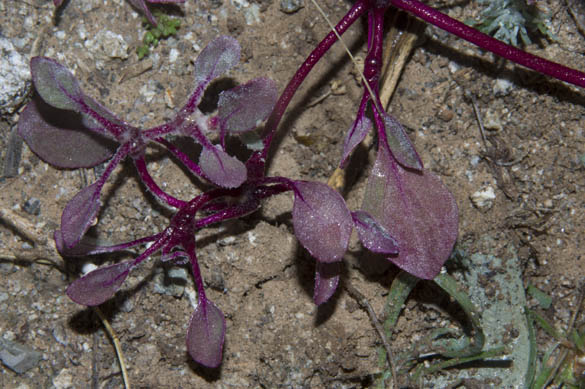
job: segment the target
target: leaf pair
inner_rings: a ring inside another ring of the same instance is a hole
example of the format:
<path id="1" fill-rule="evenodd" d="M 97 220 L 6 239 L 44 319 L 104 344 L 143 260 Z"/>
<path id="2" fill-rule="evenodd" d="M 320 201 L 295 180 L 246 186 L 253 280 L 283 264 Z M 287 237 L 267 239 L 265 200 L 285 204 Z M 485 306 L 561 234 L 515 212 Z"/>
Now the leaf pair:
<path id="1" fill-rule="evenodd" d="M 391 235 L 367 212 L 361 211 L 351 213 L 348 209 L 342 196 L 332 188 L 322 183 L 303 181 L 294 181 L 293 186 L 295 197 L 292 213 L 295 234 L 300 242 L 317 260 L 315 283 L 314 301 L 318 305 L 328 300 L 333 294 L 339 282 L 340 262 L 346 252 L 352 230 L 355 224 L 360 239 L 364 246 L 372 251 L 387 254 L 396 254 L 398 247 Z"/>
<path id="2" fill-rule="evenodd" d="M 379 112 L 376 110 L 374 114 L 380 140 L 381 147 L 385 147 L 402 166 L 417 171 L 422 171 L 423 165 L 413 145 L 401 124 L 393 117 L 384 111 Z M 367 134 L 372 128 L 372 121 L 366 117 L 366 111 L 368 106 L 369 98 L 367 94 L 365 94 L 360 105 L 356 119 L 348 131 L 344 143 L 340 167 L 344 168 L 350 155 L 360 142 L 361 143 Z M 378 101 L 376 106 L 382 106 L 377 96 Z"/>
<path id="3" fill-rule="evenodd" d="M 378 155 L 374 166 L 370 174 L 362 208 L 367 213 L 356 218 L 356 213 L 353 214 L 358 232 L 367 225 L 384 228 L 378 232 L 383 236 L 394 237 L 400 247 L 399 252 L 389 256 L 388 259 L 401 268 L 420 278 L 431 279 L 437 275 L 450 254 L 457 237 L 458 227 L 458 210 L 453 196 L 437 177 L 423 168 L 422 162 L 403 127 L 395 118 L 383 111 L 374 113 L 379 138 Z M 345 166 L 349 156 L 354 149 L 365 137 L 372 127 L 372 121 L 365 116 L 370 99 L 368 94 L 364 94 L 356 119 L 350 128 L 345 139 L 340 166 Z M 375 252 L 381 248 L 380 242 L 367 242 L 369 238 L 359 235 L 365 247 Z M 377 220 L 373 225 L 366 214 L 376 215 Z M 379 97 L 375 96 L 378 101 L 374 106 L 380 107 Z"/>

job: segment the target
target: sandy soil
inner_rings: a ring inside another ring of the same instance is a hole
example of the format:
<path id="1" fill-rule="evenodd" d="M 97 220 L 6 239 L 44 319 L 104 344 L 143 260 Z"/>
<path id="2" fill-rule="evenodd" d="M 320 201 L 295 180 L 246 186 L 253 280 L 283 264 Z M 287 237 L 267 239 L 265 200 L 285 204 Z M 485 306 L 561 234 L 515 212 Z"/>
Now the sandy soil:
<path id="1" fill-rule="evenodd" d="M 562 330 L 572 316 L 584 273 L 585 167 L 585 92 L 503 62 L 440 30 L 429 28 L 407 63 L 389 109 L 405 125 L 427 168 L 438 174 L 456 197 L 461 214 L 458 247 L 466 253 L 518 258 L 524 285 L 533 284 L 553 297 L 553 305 L 541 313 Z M 378 364 L 379 339 L 365 311 L 341 288 L 331 302 L 318 308 L 312 302 L 314 260 L 295 242 L 290 215 L 292 200 L 290 193 L 268 200 L 262 210 L 246 218 L 200 232 L 198 253 L 209 296 L 226 314 L 227 330 L 223 364 L 219 369 L 203 369 L 188 358 L 184 341 L 194 293 L 190 276 L 173 288 L 164 273 L 172 269 L 154 258 L 131 275 L 122 293 L 102 307 L 119 339 L 134 388 L 361 388 L 373 386 L 377 374 L 386 368 Z M 168 10 L 183 20 L 177 37 L 161 42 L 146 61 L 138 61 L 135 52 L 144 30 L 137 12 L 122 0 L 69 0 L 57 14 L 48 0 L 28 0 L 0 4 L 0 31 L 26 59 L 34 53 L 52 57 L 73 70 L 87 93 L 130 122 L 145 128 L 165 121 L 186 98 L 192 86 L 192 61 L 206 44 L 220 33 L 236 37 L 243 47 L 241 64 L 229 74 L 233 85 L 262 75 L 273 78 L 281 90 L 307 54 L 329 29 L 309 2 L 292 15 L 281 11 L 281 2 L 269 0 L 245 1 L 197 0 Z M 52 231 L 58 226 L 62 209 L 77 191 L 96 178 L 95 170 L 63 171 L 45 164 L 24 145 L 17 175 L 1 179 L 0 207 L 21 219 L 30 236 L 5 223 L 0 225 L 0 337 L 29 346 L 42 354 L 41 362 L 21 375 L 1 366 L 0 388 L 118 388 L 122 383 L 115 351 L 96 313 L 68 300 L 64 288 L 78 276 L 82 262 L 109 263 L 123 256 L 75 259 L 49 258 L 55 266 L 31 258 L 49 248 Z M 272 174 L 326 182 L 338 163 L 344 133 L 354 118 L 361 91 L 342 48 L 335 46 L 295 99 L 284 122 L 270 168 Z M 164 229 L 170 215 L 144 189 L 130 163 L 121 165 L 106 188 L 105 201 L 94 234 L 110 241 L 130 240 Z M 396 350 L 406 350 L 434 329 L 458 324 L 443 308 L 450 301 L 429 283 L 421 283 L 408 301 L 392 343 Z M 353 237 L 345 262 L 342 284 L 354 285 L 380 315 L 396 269 L 379 258 L 371 258 Z M 584 38 L 563 2 L 544 1 L 542 6 L 549 9 L 558 41 L 531 45 L 527 50 L 575 68 L 583 68 Z M 156 180 L 184 200 L 200 192 L 196 182 L 156 148 L 148 156 Z M 358 209 L 375 152 L 364 147 L 353 160 L 348 175 L 347 197 L 350 208 Z M 477 14 L 478 5 L 445 0 L 437 4 L 461 21 Z M 355 54 L 364 56 L 364 23 L 358 23 L 345 36 Z M 10 132 L 18 120 L 18 111 L 0 117 L 2 150 L 6 150 Z M 333 21 L 339 19 L 350 6 L 346 2 L 326 0 L 320 3 Z M 475 193 L 488 190 L 496 194 L 491 204 L 480 208 L 471 200 Z M 488 143 L 483 142 L 471 99 L 471 95 L 487 129 Z M 544 351 L 551 340 L 539 331 L 538 342 Z M 441 387 L 428 377 L 424 387 Z M 40 210 L 37 214 L 29 205 L 39 200 Z M 331 87 L 332 81 L 346 88 Z"/>

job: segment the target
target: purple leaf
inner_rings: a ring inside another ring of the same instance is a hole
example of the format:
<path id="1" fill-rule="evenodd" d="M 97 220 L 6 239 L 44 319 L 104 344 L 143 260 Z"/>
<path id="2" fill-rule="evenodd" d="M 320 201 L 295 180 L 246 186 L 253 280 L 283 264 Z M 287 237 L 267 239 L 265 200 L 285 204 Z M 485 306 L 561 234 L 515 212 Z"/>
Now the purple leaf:
<path id="1" fill-rule="evenodd" d="M 54 5 L 55 7 L 59 7 L 62 4 L 63 0 L 53 0 Z"/>
<path id="2" fill-rule="evenodd" d="M 129 273 L 131 269 L 133 262 L 129 261 L 99 268 L 76 280 L 66 290 L 67 295 L 76 303 L 88 306 L 93 306 L 100 305 L 114 295 L 117 290 L 119 289 Z"/>
<path id="3" fill-rule="evenodd" d="M 87 239 L 82 239 L 74 246 L 70 248 L 66 247 L 63 239 L 63 235 L 61 230 L 55 230 L 53 235 L 55 242 L 56 247 L 58 252 L 63 256 L 84 256 L 99 253 L 102 251 L 102 247 L 91 243 Z"/>
<path id="4" fill-rule="evenodd" d="M 128 1 L 143 13 L 148 20 L 153 26 L 157 26 L 156 20 L 151 13 L 145 1 L 145 0 L 128 0 Z M 184 3 L 186 0 L 146 0 L 150 3 Z"/>
<path id="5" fill-rule="evenodd" d="M 247 83 L 221 93 L 218 102 L 218 115 L 223 128 L 231 132 L 243 132 L 252 130 L 258 127 L 261 121 L 265 120 L 272 110 L 276 101 L 278 94 L 277 88 L 275 82 L 267 78 L 257 78 Z"/>
<path id="6" fill-rule="evenodd" d="M 18 124 L 19 133 L 31 149 L 36 154 L 44 161 L 61 168 L 85 168 L 95 166 L 112 157 L 116 144 L 101 135 L 91 131 L 83 125 L 80 115 L 70 112 L 65 112 L 49 105 L 37 97 L 29 103 L 21 114 Z"/>
<path id="7" fill-rule="evenodd" d="M 247 175 L 247 171 L 245 165 L 235 157 L 229 155 L 218 146 L 210 148 L 204 147 L 201 153 L 199 161 L 199 165 L 206 178 L 215 184 L 222 187 L 229 188 L 234 188 L 239 186 L 246 181 Z"/>
<path id="8" fill-rule="evenodd" d="M 83 94 L 76 79 L 70 71 L 62 65 L 51 59 L 44 57 L 33 57 L 30 62 L 32 78 L 36 89 L 45 102 L 56 108 L 70 110 L 79 111 L 83 101 Z"/>
<path id="9" fill-rule="evenodd" d="M 212 368 L 217 367 L 221 363 L 223 346 L 226 326 L 223 314 L 210 300 L 200 298 L 197 306 L 191 317 L 187 334 L 187 348 L 189 353 L 194 360 L 203 365 Z"/>
<path id="10" fill-rule="evenodd" d="M 302 245 L 318 260 L 326 263 L 340 261 L 345 253 L 347 248 L 353 225 L 352 218 L 343 198 L 338 192 L 326 185 L 318 182 L 296 181 L 294 185 L 295 189 L 295 198 L 292 213 L 295 234 Z"/>
<path id="11" fill-rule="evenodd" d="M 395 159 L 404 167 L 413 169 L 422 172 L 423 166 L 422 162 L 403 127 L 397 120 L 390 115 L 385 113 L 383 117 L 384 121 L 385 133 L 386 139 L 391 152 Z"/>
<path id="12" fill-rule="evenodd" d="M 367 249 L 376 253 L 387 254 L 398 254 L 398 244 L 386 229 L 368 213 L 360 210 L 361 211 L 352 212 L 352 217 L 361 242 Z"/>
<path id="13" fill-rule="evenodd" d="M 100 116 L 110 122 L 119 125 L 123 126 L 126 124 L 108 109 L 98 102 L 92 98 L 84 94 L 84 101 L 88 108 L 94 111 Z M 88 127 L 93 128 L 97 127 L 99 128 L 103 128 L 103 125 L 97 122 L 95 118 L 92 117 L 87 114 L 84 114 L 83 117 L 84 124 Z"/>
<path id="14" fill-rule="evenodd" d="M 334 294 L 339 282 L 339 275 L 341 271 L 341 266 L 339 262 L 327 263 L 323 263 L 317 260 L 316 269 L 314 295 L 313 299 L 316 305 L 320 305 L 328 300 Z"/>
<path id="15" fill-rule="evenodd" d="M 372 127 L 372 122 L 368 118 L 364 116 L 359 116 L 356 120 L 348 132 L 344 142 L 342 158 L 341 159 L 340 166 L 343 167 L 345 166 L 348 158 L 351 153 L 358 144 L 362 142 L 365 137 Z"/>
<path id="16" fill-rule="evenodd" d="M 92 224 L 100 208 L 100 192 L 103 186 L 97 182 L 83 189 L 74 196 L 69 202 L 62 213 L 61 222 L 61 228 L 63 243 L 65 249 L 70 249 L 76 245 L 87 231 Z"/>
<path id="17" fill-rule="evenodd" d="M 438 178 L 428 171 L 416 172 L 405 169 L 393 159 L 385 147 L 379 147 L 377 159 L 369 177 L 363 204 L 363 209 L 376 217 L 389 233 L 400 245 L 399 255 L 387 258 L 399 267 L 420 278 L 432 280 L 438 273 L 450 254 L 458 234 L 458 210 L 454 197 Z"/>
<path id="18" fill-rule="evenodd" d="M 228 36 L 220 36 L 209 43 L 198 56 L 194 64 L 194 71 L 196 84 L 198 87 L 207 85 L 209 82 L 225 73 L 239 62 L 240 54 L 240 48 L 239 43 L 235 39 Z"/>

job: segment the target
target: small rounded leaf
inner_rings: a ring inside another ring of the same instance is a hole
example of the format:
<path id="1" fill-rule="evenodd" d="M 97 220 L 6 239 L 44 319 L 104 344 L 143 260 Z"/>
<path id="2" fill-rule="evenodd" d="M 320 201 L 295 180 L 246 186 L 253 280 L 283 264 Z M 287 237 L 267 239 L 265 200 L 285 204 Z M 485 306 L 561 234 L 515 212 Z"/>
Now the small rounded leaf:
<path id="1" fill-rule="evenodd" d="M 346 251 L 353 226 L 351 215 L 342 196 L 336 191 L 323 183 L 303 181 L 295 181 L 294 185 L 295 189 L 295 198 L 292 212 L 294 231 L 299 241 L 314 257 L 323 262 L 335 262 L 341 260 Z"/>
<path id="2" fill-rule="evenodd" d="M 209 43 L 198 56 L 194 64 L 195 81 L 197 86 L 206 85 L 214 79 L 222 75 L 238 63 L 240 58 L 240 48 L 239 43 L 235 39 L 228 36 L 220 36 Z"/>
<path id="3" fill-rule="evenodd" d="M 81 104 L 83 104 L 83 94 L 76 79 L 69 70 L 57 62 L 49 58 L 43 57 L 33 57 L 30 62 L 32 78 L 37 91 L 44 101 L 56 108 L 70 110 L 79 111 Z"/>
<path id="4" fill-rule="evenodd" d="M 343 168 L 346 164 L 349 157 L 351 153 L 359 143 L 361 143 L 365 137 L 372 127 L 372 123 L 371 120 L 364 116 L 362 116 L 357 118 L 350 128 L 344 141 L 342 158 L 341 159 L 340 166 Z"/>
<path id="5" fill-rule="evenodd" d="M 420 171 L 423 169 L 423 164 L 413 145 L 401 124 L 389 114 L 384 114 L 384 118 L 385 134 L 389 149 L 396 160 L 404 167 Z"/>
<path id="6" fill-rule="evenodd" d="M 329 263 L 324 263 L 317 261 L 315 278 L 314 297 L 313 297 L 315 305 L 320 305 L 329 300 L 334 293 L 339 283 L 339 277 L 341 270 L 341 265 L 339 262 Z"/>
<path id="7" fill-rule="evenodd" d="M 390 154 L 386 147 L 379 147 L 376 161 L 369 176 L 362 208 L 371 215 L 375 215 L 380 224 L 399 242 L 399 254 L 387 257 L 394 264 L 413 275 L 423 279 L 432 279 L 440 272 L 441 268 L 450 255 L 458 233 L 458 210 L 454 197 L 440 180 L 429 171 L 416 172 L 402 167 Z"/>
<path id="8" fill-rule="evenodd" d="M 88 306 L 96 306 L 101 304 L 113 296 L 123 283 L 132 267 L 132 261 L 129 261 L 99 268 L 91 272 L 79 279 L 73 282 L 66 290 L 67 295 L 76 303 Z"/>
<path id="9" fill-rule="evenodd" d="M 82 122 L 81 116 L 74 112 L 57 109 L 47 104 L 42 99 L 35 97 L 26 107 L 20 117 L 18 124 L 18 131 L 27 144 L 35 154 L 48 163 L 61 168 L 86 168 L 95 166 L 110 158 L 114 153 L 116 146 L 114 142 L 87 128 Z"/>
<path id="10" fill-rule="evenodd" d="M 197 362 L 207 367 L 215 368 L 221 363 L 225 332 L 225 322 L 223 314 L 212 302 L 201 297 L 194 312 L 191 317 L 187 334 L 187 349 L 192 358 Z"/>
<path id="11" fill-rule="evenodd" d="M 69 202 L 62 213 L 61 222 L 61 234 L 63 245 L 65 249 L 70 249 L 78 244 L 91 225 L 99 210 L 100 206 L 100 201 L 99 199 L 102 186 L 97 182 L 83 189 L 74 196 Z"/>
<path id="12" fill-rule="evenodd" d="M 218 186 L 226 188 L 232 188 L 239 187 L 242 183 L 246 181 L 247 175 L 247 170 L 244 164 L 236 158 L 227 154 L 218 146 L 210 148 L 203 148 L 199 161 L 199 165 L 206 178 Z"/>
<path id="13" fill-rule="evenodd" d="M 265 120 L 271 112 L 278 96 L 278 92 L 275 82 L 267 78 L 257 78 L 247 83 L 221 93 L 218 102 L 218 115 L 221 124 L 227 131 L 239 133 L 249 131 L 257 128 L 263 120 Z"/>

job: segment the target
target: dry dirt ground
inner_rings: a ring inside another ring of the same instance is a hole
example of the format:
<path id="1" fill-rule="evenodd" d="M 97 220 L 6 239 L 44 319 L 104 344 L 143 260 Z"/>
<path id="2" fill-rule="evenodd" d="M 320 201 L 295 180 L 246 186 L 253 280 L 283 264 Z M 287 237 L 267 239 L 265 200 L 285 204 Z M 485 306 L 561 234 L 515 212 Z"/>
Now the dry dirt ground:
<path id="1" fill-rule="evenodd" d="M 469 255 L 479 253 L 505 259 L 516 257 L 524 286 L 531 282 L 553 298 L 552 307 L 540 313 L 562 330 L 573 314 L 584 275 L 585 167 L 585 91 L 507 64 L 435 28 L 427 28 L 425 37 L 409 59 L 389 109 L 406 126 L 427 168 L 439 175 L 455 196 L 461 213 L 458 248 Z M 223 362 L 219 369 L 205 369 L 190 361 L 184 341 L 194 293 L 191 278 L 169 277 L 170 268 L 154 258 L 131 275 L 122 293 L 102 307 L 120 341 L 132 385 L 143 388 L 360 388 L 373 386 L 377 374 L 386 368 L 378 364 L 379 338 L 366 314 L 341 286 L 332 301 L 318 308 L 312 302 L 314 262 L 298 245 L 292 233 L 290 194 L 268 200 L 262 211 L 240 220 L 200 232 L 198 254 L 209 296 L 226 314 L 227 330 Z M 200 49 L 221 33 L 235 36 L 243 47 L 241 64 L 230 74 L 228 84 L 243 82 L 258 76 L 272 77 L 282 89 L 297 67 L 329 28 L 308 1 L 295 13 L 282 13 L 280 1 L 199 0 L 166 9 L 183 21 L 177 36 L 160 43 L 146 62 L 137 60 L 135 50 L 144 32 L 139 15 L 124 0 L 69 0 L 57 14 L 48 0 L 15 0 L 0 3 L 0 31 L 27 60 L 32 52 L 54 58 L 74 71 L 87 93 L 130 122 L 145 128 L 165 121 L 187 97 L 193 84 L 192 64 Z M 110 263 L 122 256 L 75 259 L 49 258 L 55 265 L 33 259 L 46 246 L 67 202 L 79 189 L 96 178 L 95 170 L 67 171 L 53 169 L 24 146 L 16 175 L 1 180 L 0 203 L 5 221 L 0 227 L 0 337 L 37 350 L 42 357 L 36 366 L 20 375 L 0 364 L 0 388 L 115 388 L 123 386 L 116 355 L 96 313 L 70 301 L 63 291 L 79 274 L 81 262 Z M 361 90 L 343 50 L 337 45 L 318 66 L 290 108 L 270 167 L 272 174 L 326 182 L 340 158 L 343 135 L 354 117 Z M 130 164 L 122 164 L 106 188 L 104 203 L 94 234 L 110 241 L 130 240 L 164 229 L 170 215 L 144 189 Z M 406 304 L 391 342 L 397 353 L 408 349 L 434 329 L 459 325 L 444 309 L 450 301 L 429 283 L 421 283 Z M 342 284 L 351 284 L 363 294 L 380 315 L 396 268 L 363 252 L 354 236 L 345 260 Z M 542 8 L 548 8 L 558 40 L 529 46 L 531 52 L 583 70 L 585 41 L 564 2 L 543 1 Z M 198 193 L 198 185 L 157 148 L 148 155 L 156 181 L 184 200 Z M 362 148 L 351 163 L 346 193 L 351 209 L 358 208 L 375 151 Z M 478 4 L 451 0 L 433 3 L 460 21 L 478 14 Z M 355 54 L 364 56 L 364 23 L 358 23 L 345 36 Z M 3 115 L 0 122 L 3 157 L 18 116 L 17 112 Z M 338 20 L 351 5 L 340 0 L 320 2 L 333 21 Z M 481 208 L 471 200 L 474 193 L 493 190 L 495 197 Z M 488 143 L 482 140 L 472 100 L 487 129 Z M 424 378 L 423 387 L 438 387 L 441 374 Z M 538 344 L 544 351 L 551 340 L 539 331 Z M 495 383 L 477 380 L 462 383 L 487 388 Z M 10 226 L 5 217 L 19 217 L 21 228 Z M 488 276 L 480 285 L 490 288 Z M 346 88 L 331 87 L 332 81 Z"/>

